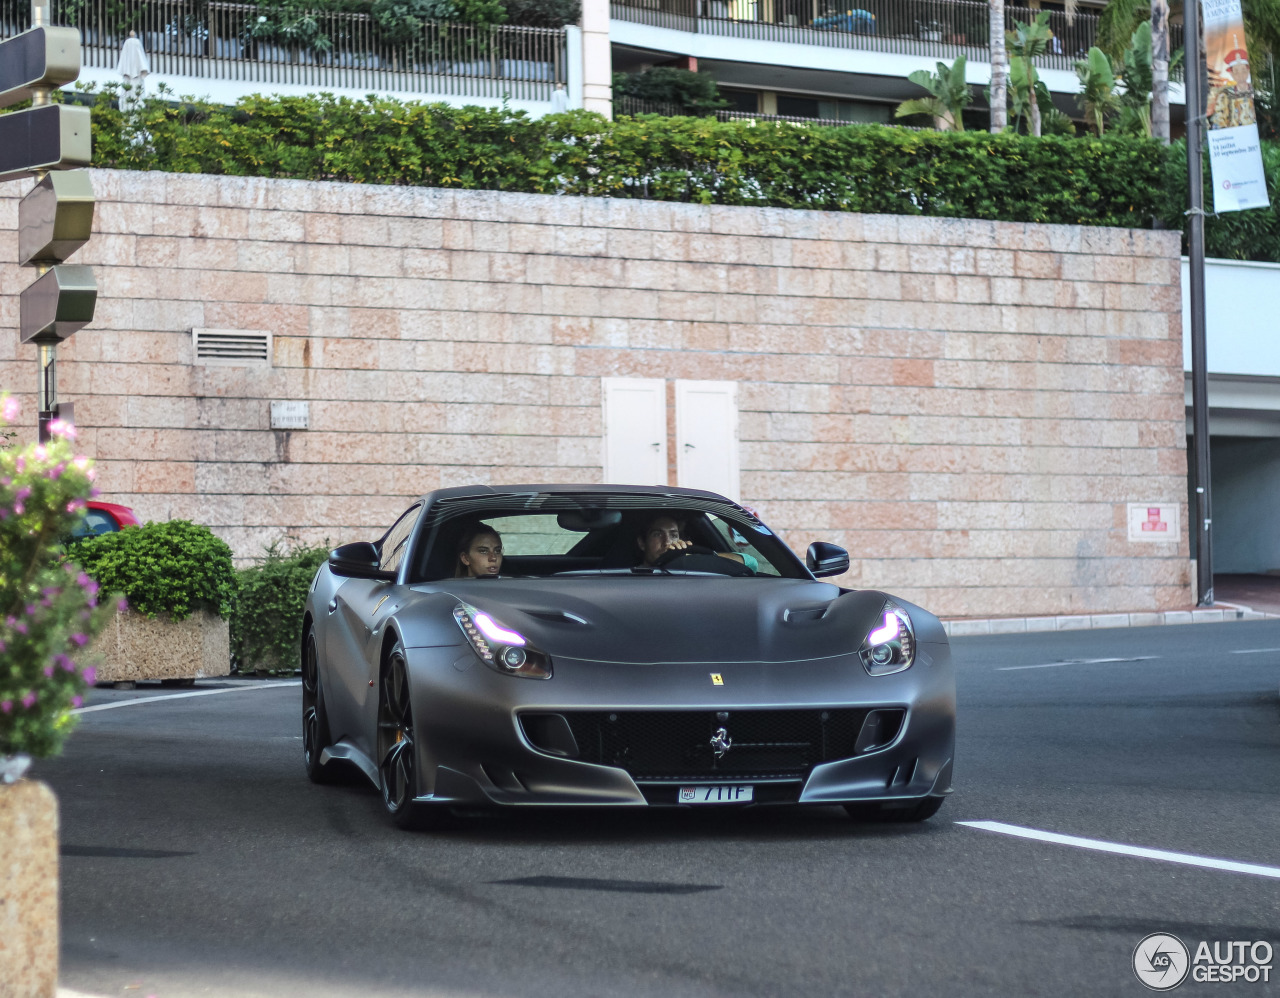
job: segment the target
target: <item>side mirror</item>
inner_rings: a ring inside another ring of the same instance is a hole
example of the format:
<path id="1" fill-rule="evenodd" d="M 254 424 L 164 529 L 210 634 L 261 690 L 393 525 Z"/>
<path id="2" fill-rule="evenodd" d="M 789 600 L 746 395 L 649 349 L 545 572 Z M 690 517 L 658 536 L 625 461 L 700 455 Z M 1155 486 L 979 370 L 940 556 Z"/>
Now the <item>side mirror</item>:
<path id="1" fill-rule="evenodd" d="M 831 543 L 818 541 L 811 544 L 806 552 L 806 565 L 816 578 L 840 575 L 848 571 L 850 566 L 850 559 L 847 551 L 843 548 Z"/>
<path id="2" fill-rule="evenodd" d="M 389 581 L 394 580 L 396 573 L 382 570 L 380 566 L 380 555 L 375 544 L 368 542 L 355 542 L 340 546 L 331 552 L 328 559 L 328 565 L 331 572 L 339 576 Z"/>

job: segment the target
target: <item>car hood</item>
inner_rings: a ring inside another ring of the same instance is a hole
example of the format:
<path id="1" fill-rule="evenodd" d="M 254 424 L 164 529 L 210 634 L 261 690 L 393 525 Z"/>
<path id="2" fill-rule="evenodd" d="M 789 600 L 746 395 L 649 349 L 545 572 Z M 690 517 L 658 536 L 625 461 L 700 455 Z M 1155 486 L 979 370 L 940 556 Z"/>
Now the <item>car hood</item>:
<path id="1" fill-rule="evenodd" d="M 586 576 L 554 579 L 451 580 L 447 586 L 432 587 L 488 613 L 504 625 L 518 630 L 534 645 L 555 657 L 630 664 L 783 662 L 826 658 L 855 652 L 879 618 L 886 598 L 882 592 L 864 591 L 844 594 L 836 585 L 808 580 L 721 578 L 686 576 Z"/>

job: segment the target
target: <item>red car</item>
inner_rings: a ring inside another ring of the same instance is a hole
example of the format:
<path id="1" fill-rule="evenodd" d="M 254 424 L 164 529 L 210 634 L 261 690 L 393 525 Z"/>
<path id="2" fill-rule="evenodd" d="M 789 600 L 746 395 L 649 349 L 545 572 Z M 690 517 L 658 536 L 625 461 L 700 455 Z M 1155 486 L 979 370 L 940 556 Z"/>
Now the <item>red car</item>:
<path id="1" fill-rule="evenodd" d="M 130 526 L 140 526 L 141 522 L 131 508 L 122 505 L 94 500 L 87 502 L 86 515 L 73 533 L 75 539 L 117 531 Z"/>

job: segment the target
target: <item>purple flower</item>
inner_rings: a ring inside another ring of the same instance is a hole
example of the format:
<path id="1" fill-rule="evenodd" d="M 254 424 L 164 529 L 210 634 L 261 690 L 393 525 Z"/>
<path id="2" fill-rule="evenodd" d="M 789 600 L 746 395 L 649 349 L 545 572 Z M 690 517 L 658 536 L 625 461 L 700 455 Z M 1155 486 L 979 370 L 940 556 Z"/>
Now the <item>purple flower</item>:
<path id="1" fill-rule="evenodd" d="M 0 520 L 7 519 L 9 514 L 7 508 L 0 506 Z"/>
<path id="2" fill-rule="evenodd" d="M 18 401 L 11 396 L 6 396 L 0 404 L 0 415 L 6 422 L 11 423 L 17 418 L 20 413 L 20 407 Z"/>
<path id="3" fill-rule="evenodd" d="M 20 516 L 24 514 L 25 510 L 24 504 L 20 502 L 16 502 L 14 505 L 14 514 Z"/>
<path id="4" fill-rule="evenodd" d="M 94 683 L 96 676 L 96 668 L 91 666 L 83 668 L 82 672 L 82 676 L 85 682 L 90 685 Z"/>
<path id="5" fill-rule="evenodd" d="M 99 586 L 97 582 L 91 578 L 85 573 L 81 572 L 77 578 L 77 583 L 91 595 L 96 595 L 99 590 Z"/>
<path id="6" fill-rule="evenodd" d="M 90 488 L 90 498 L 96 498 L 101 495 L 101 491 L 95 486 Z"/>
<path id="7" fill-rule="evenodd" d="M 26 635 L 28 631 L 27 625 L 23 622 L 17 622 L 13 624 L 13 629 L 19 633 Z"/>
<path id="8" fill-rule="evenodd" d="M 54 667 L 50 665 L 44 668 L 43 672 L 47 678 L 52 678 L 54 674 Z"/>
<path id="9" fill-rule="evenodd" d="M 76 432 L 73 424 L 60 419 L 55 419 L 49 423 L 49 433 L 72 440 L 76 439 Z"/>
<path id="10" fill-rule="evenodd" d="M 37 610 L 37 606 L 34 604 L 27 604 L 24 609 L 25 614 L 29 616 L 34 616 Z"/>
<path id="11" fill-rule="evenodd" d="M 121 612 L 128 610 L 128 603 L 126 598 L 120 598 L 117 602 L 117 610 Z"/>
<path id="12" fill-rule="evenodd" d="M 29 709 L 34 706 L 37 700 L 37 695 L 34 691 L 30 691 L 21 699 L 22 706 L 27 709 Z"/>
<path id="13" fill-rule="evenodd" d="M 54 481 L 58 480 L 66 469 L 66 463 L 64 460 L 46 471 L 46 477 Z"/>
<path id="14" fill-rule="evenodd" d="M 70 657 L 62 653 L 59 653 L 54 655 L 54 662 L 65 671 L 72 672 L 75 670 L 75 664 Z"/>
<path id="15" fill-rule="evenodd" d="M 13 701 L 8 699 L 0 702 L 0 713 L 8 714 L 12 711 L 13 705 Z"/>
<path id="16" fill-rule="evenodd" d="M 59 587 L 53 586 L 48 586 L 41 589 L 42 595 L 48 597 L 58 595 L 61 591 Z"/>
<path id="17" fill-rule="evenodd" d="M 48 451 L 44 445 L 38 445 L 33 450 L 33 454 L 38 460 L 42 462 L 47 459 Z"/>
<path id="18" fill-rule="evenodd" d="M 83 507 L 83 503 L 79 500 L 71 500 L 66 505 L 66 511 L 69 513 L 73 513 Z"/>
<path id="19" fill-rule="evenodd" d="M 83 703 L 83 697 L 79 695 L 74 695 L 71 701 L 73 708 L 79 708 Z"/>
<path id="20" fill-rule="evenodd" d="M 72 634 L 69 639 L 78 646 L 83 646 L 87 643 L 88 639 L 85 634 L 77 632 Z"/>
<path id="21" fill-rule="evenodd" d="M 30 496 L 32 489 L 28 486 L 21 486 L 15 493 L 15 500 L 20 501 L 24 500 Z"/>

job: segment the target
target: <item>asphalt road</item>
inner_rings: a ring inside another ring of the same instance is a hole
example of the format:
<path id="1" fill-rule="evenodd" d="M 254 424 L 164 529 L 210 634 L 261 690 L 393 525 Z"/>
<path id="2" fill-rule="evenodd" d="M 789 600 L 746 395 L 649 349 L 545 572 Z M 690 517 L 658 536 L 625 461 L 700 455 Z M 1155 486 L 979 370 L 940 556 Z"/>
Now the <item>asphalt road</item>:
<path id="1" fill-rule="evenodd" d="M 1280 621 L 962 639 L 955 641 L 960 705 L 955 794 L 933 820 L 911 828 L 856 825 L 839 809 L 471 815 L 444 832 L 400 833 L 382 817 L 377 793 L 359 781 L 325 789 L 308 784 L 302 770 L 296 685 L 154 701 L 84 714 L 65 754 L 35 768 L 58 792 L 62 808 L 63 984 L 78 991 L 104 995 L 435 996 L 1146 995 L 1130 967 L 1134 948 L 1149 932 L 1170 931 L 1189 943 L 1269 940 L 1280 971 Z M 957 823 L 980 821 L 1257 865 L 1259 870 L 1236 872 L 1007 835 Z M 1189 981 L 1176 994 L 1267 993 L 1280 985 Z M 90 704 L 184 692 L 141 688 L 135 694 L 96 690 Z"/>

